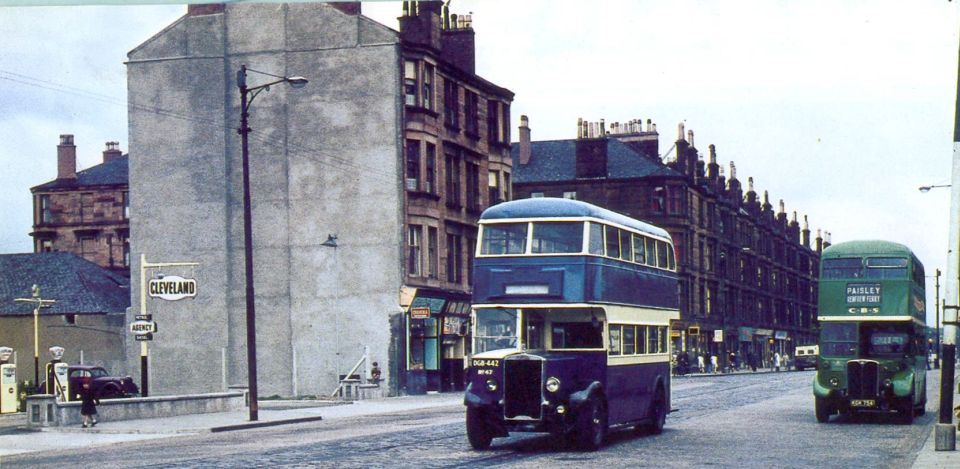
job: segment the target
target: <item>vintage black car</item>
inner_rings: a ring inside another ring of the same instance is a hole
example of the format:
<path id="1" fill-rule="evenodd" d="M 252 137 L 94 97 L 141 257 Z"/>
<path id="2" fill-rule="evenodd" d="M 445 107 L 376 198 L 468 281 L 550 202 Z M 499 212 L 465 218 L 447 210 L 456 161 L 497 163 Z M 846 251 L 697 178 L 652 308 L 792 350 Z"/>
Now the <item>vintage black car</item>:
<path id="1" fill-rule="evenodd" d="M 84 383 L 89 382 L 96 396 L 101 399 L 132 397 L 139 395 L 139 389 L 130 376 L 123 377 L 111 376 L 103 367 L 88 365 L 70 365 L 68 369 L 70 400 L 79 400 L 78 393 Z"/>

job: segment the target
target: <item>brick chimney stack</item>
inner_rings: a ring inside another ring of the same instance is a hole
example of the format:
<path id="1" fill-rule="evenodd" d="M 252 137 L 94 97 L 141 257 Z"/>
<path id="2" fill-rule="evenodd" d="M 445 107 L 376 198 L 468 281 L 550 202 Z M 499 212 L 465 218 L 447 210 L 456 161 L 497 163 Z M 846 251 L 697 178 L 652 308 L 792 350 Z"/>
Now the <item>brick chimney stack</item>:
<path id="1" fill-rule="evenodd" d="M 532 152 L 531 145 L 531 130 L 528 123 L 528 117 L 525 115 L 521 115 L 520 119 L 519 134 L 519 164 L 524 165 L 528 164 L 530 160 Z"/>
<path id="2" fill-rule="evenodd" d="M 71 134 L 62 134 L 60 137 L 60 143 L 57 148 L 58 168 L 57 179 L 77 179 L 76 168 L 76 147 L 74 144 L 74 136 Z"/>
<path id="3" fill-rule="evenodd" d="M 105 163 L 116 159 L 121 157 L 122 153 L 119 149 L 119 142 L 113 141 L 107 141 L 106 144 L 106 148 L 103 153 L 103 162 Z"/>

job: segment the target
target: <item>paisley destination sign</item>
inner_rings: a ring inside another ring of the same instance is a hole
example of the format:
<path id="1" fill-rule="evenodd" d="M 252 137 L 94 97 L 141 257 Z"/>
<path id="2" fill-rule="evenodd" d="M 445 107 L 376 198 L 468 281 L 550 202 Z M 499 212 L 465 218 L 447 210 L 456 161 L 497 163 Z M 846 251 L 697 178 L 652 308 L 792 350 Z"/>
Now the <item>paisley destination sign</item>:
<path id="1" fill-rule="evenodd" d="M 881 284 L 877 283 L 859 283 L 857 284 L 847 284 L 846 289 L 846 304 L 879 304 L 881 301 Z"/>
<path id="2" fill-rule="evenodd" d="M 148 293 L 150 297 L 159 298 L 170 301 L 174 301 L 189 297 L 195 297 L 197 288 L 196 280 L 192 279 L 187 279 L 177 276 L 169 275 L 162 278 L 151 279 L 148 284 Z"/>

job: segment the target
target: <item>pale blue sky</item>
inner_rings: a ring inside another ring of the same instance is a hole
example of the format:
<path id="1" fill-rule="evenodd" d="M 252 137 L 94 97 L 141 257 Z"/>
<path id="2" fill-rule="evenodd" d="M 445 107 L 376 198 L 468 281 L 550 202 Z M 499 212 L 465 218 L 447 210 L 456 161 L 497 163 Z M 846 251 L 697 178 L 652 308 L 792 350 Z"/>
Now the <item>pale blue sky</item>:
<path id="1" fill-rule="evenodd" d="M 454 13 L 473 13 L 479 75 L 514 91 L 513 128 L 522 113 L 529 116 L 534 140 L 575 137 L 577 117 L 608 122 L 650 118 L 659 125 L 662 154 L 670 150 L 679 121 L 695 132 L 698 149 L 715 143 L 722 167 L 735 160 L 740 180 L 753 176 L 758 191 L 769 190 L 774 207 L 783 198 L 788 212 L 808 215 L 812 229 L 831 230 L 834 242 L 879 237 L 913 246 L 931 274 L 945 264 L 949 190 L 939 189 L 923 195 L 916 188 L 922 184 L 949 183 L 957 73 L 960 4 L 944 0 L 900 1 L 757 1 L 634 0 L 566 1 L 452 0 Z M 0 172 L 0 253 L 31 252 L 32 213 L 29 188 L 56 177 L 56 147 L 60 133 L 75 134 L 80 169 L 100 163 L 105 141 L 116 140 L 127 151 L 125 54 L 183 14 L 185 5 L 146 6 L 0 7 Z M 401 2 L 363 2 L 364 13 L 395 28 Z"/>

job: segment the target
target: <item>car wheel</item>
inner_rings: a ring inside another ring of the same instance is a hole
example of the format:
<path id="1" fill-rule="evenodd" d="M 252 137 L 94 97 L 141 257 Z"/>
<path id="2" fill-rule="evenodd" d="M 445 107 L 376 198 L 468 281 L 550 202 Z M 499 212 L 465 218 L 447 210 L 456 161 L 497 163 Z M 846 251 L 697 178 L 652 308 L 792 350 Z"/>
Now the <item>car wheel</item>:
<path id="1" fill-rule="evenodd" d="M 582 450 L 589 451 L 595 451 L 601 447 L 606 434 L 607 426 L 607 414 L 606 407 L 600 397 L 593 396 L 584 404 L 578 417 L 576 441 L 578 445 Z"/>
<path id="2" fill-rule="evenodd" d="M 103 388 L 100 394 L 100 398 L 116 398 L 123 397 L 123 392 L 117 387 L 112 385 L 108 385 Z"/>
<path id="3" fill-rule="evenodd" d="M 466 429 L 469 442 L 472 448 L 476 450 L 483 450 L 489 448 L 492 441 L 492 435 L 487 425 L 483 420 L 481 413 L 478 409 L 468 408 L 466 416 Z"/>
<path id="4" fill-rule="evenodd" d="M 815 396 L 815 414 L 816 418 L 819 423 L 824 423 L 828 422 L 831 414 L 832 413 L 827 402 L 825 398 Z"/>

